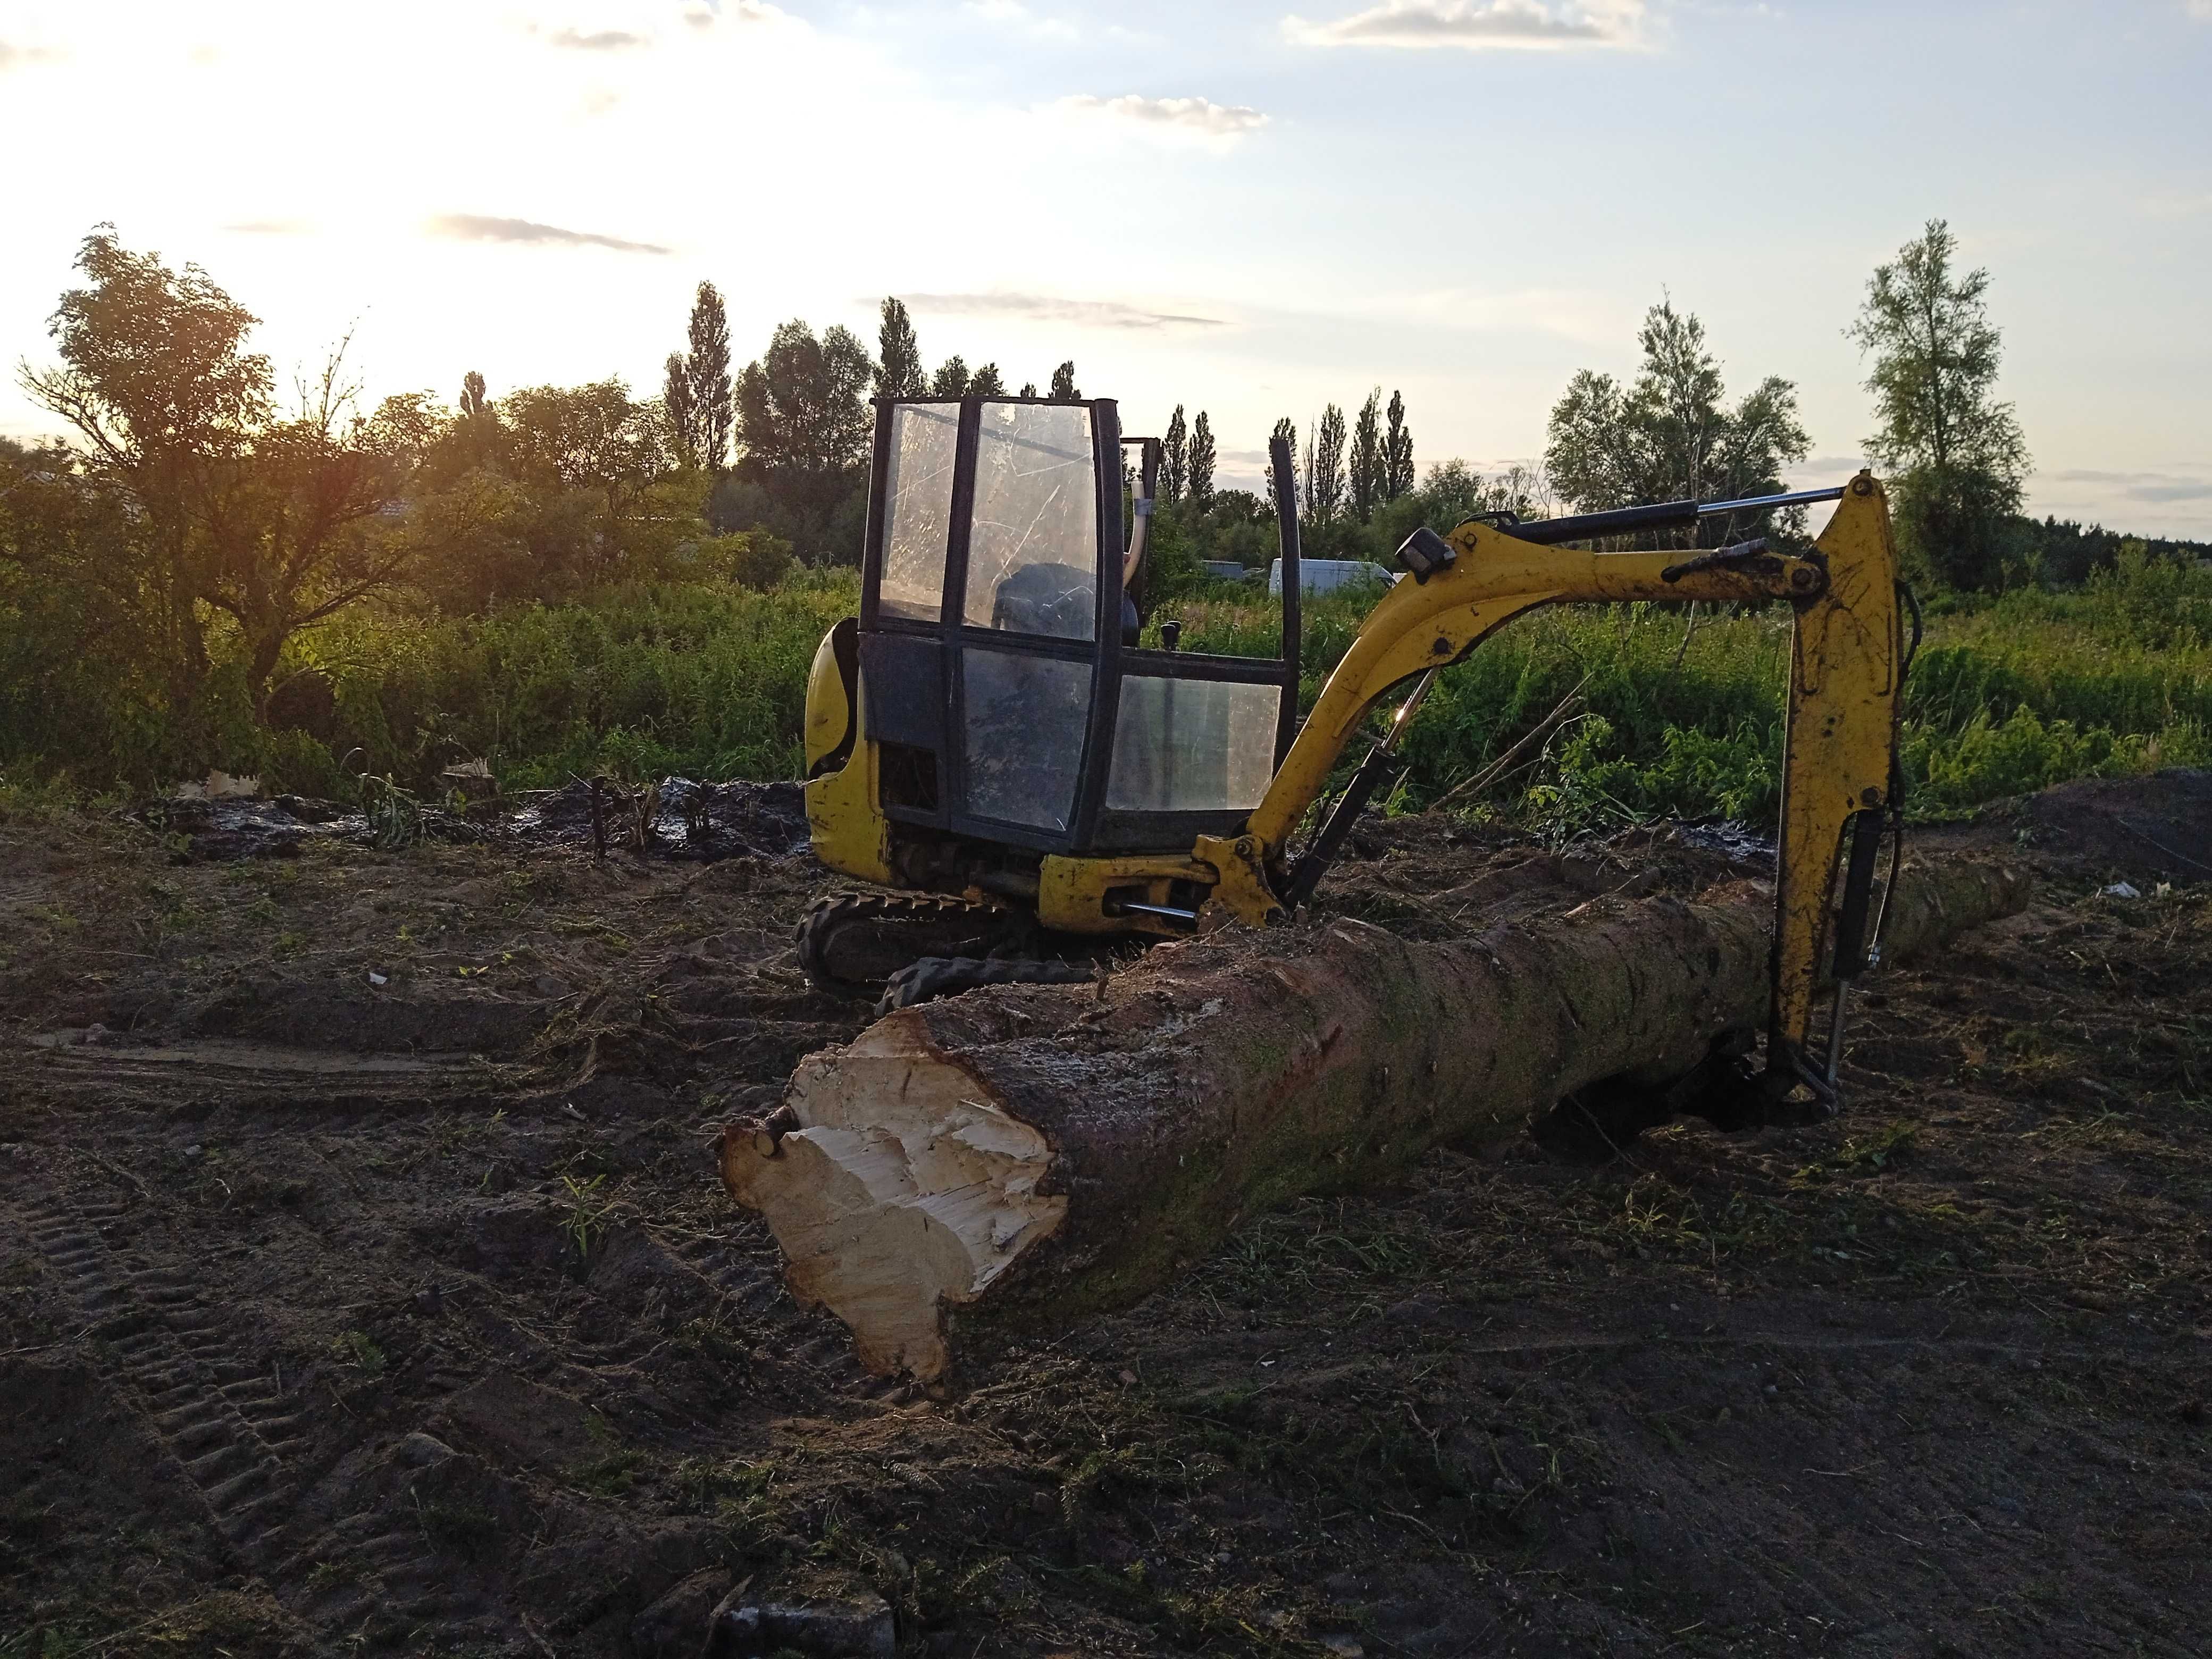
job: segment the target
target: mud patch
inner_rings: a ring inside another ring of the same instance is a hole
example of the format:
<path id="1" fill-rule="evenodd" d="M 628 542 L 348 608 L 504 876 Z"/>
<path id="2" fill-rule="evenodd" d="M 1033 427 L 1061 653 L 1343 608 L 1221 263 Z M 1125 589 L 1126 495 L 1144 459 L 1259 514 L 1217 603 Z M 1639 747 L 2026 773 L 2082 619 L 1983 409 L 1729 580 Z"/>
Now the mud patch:
<path id="1" fill-rule="evenodd" d="M 392 826 L 374 824 L 365 813 L 310 798 L 284 795 L 264 800 L 248 797 L 175 798 L 131 809 L 124 815 L 131 821 L 171 839 L 174 862 L 187 863 L 294 858 L 318 839 L 337 838 L 369 846 L 392 836 Z M 415 808 L 404 814 L 404 841 L 470 842 L 483 839 L 487 830 L 465 818 L 441 810 Z"/>
<path id="2" fill-rule="evenodd" d="M 732 781 L 719 785 L 671 776 L 653 787 L 643 850 L 651 855 L 711 863 L 733 858 L 780 859 L 806 851 L 809 837 L 802 786 L 796 783 Z M 508 829 L 526 842 L 570 846 L 591 846 L 594 840 L 592 792 L 589 782 L 573 782 L 538 796 L 507 820 Z M 634 811 L 603 789 L 598 813 L 609 845 L 635 844 Z"/>

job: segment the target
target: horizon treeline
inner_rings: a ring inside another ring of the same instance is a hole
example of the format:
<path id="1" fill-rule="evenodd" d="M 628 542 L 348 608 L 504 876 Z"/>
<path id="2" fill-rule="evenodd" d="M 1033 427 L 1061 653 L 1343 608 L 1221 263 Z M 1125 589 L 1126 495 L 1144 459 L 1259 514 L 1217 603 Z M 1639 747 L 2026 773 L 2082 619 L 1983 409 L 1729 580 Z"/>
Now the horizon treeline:
<path id="1" fill-rule="evenodd" d="M 333 655 L 367 635 L 349 620 L 365 615 L 401 624 L 380 649 L 444 619 L 493 619 L 532 605 L 581 605 L 649 586 L 769 592 L 795 569 L 855 565 L 866 516 L 872 397 L 1007 395 L 1001 366 L 950 355 L 931 368 L 903 302 L 884 299 L 873 350 L 850 330 L 787 320 L 739 367 L 720 291 L 703 281 L 657 392 L 642 396 L 621 380 L 496 389 L 467 368 L 453 405 L 417 391 L 367 404 L 341 344 L 289 401 L 251 338 L 258 319 L 197 265 L 175 270 L 100 226 L 86 237 L 50 325 L 55 361 L 18 366 L 21 386 L 69 429 L 66 440 L 33 446 L 0 440 L 0 764 L 76 765 L 100 775 L 138 775 L 252 750 L 256 732 L 332 731 Z M 1456 458 L 1419 467 L 1404 395 L 1382 388 L 1273 430 L 1290 442 L 1306 554 L 1385 562 L 1412 529 L 1686 497 L 1711 501 L 1776 492 L 1809 448 L 1790 380 L 1768 374 L 1732 398 L 1702 320 L 1664 297 L 1644 317 L 1634 376 L 1577 372 L 1550 412 L 1544 459 L 1486 477 Z M 1987 272 L 1959 273 L 1949 228 L 1937 220 L 1875 273 L 1851 333 L 1867 356 L 1879 427 L 1866 448 L 1891 477 L 1900 542 L 1917 580 L 1962 592 L 2072 584 L 2129 558 L 2185 561 L 2212 549 L 2020 515 L 2028 452 L 2012 409 L 1994 395 L 2001 340 L 1986 312 Z M 1219 482 L 1220 442 L 1208 410 L 1178 402 L 1166 425 L 1152 596 L 1163 600 L 1210 580 L 1205 565 L 1256 570 L 1277 551 L 1273 502 Z M 1705 539 L 1802 536 L 1802 514 L 1701 525 Z M 1080 400 L 1073 359 L 1012 394 Z"/>

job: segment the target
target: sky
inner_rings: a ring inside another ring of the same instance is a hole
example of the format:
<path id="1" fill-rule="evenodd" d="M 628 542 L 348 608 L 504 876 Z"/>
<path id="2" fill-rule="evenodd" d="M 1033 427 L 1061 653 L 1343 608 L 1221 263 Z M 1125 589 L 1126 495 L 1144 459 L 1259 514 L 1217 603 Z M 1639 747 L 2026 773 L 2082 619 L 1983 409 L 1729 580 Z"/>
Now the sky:
<path id="1" fill-rule="evenodd" d="M 256 343 L 287 370 L 316 365 L 341 337 L 369 394 L 427 388 L 450 400 L 471 368 L 502 389 L 619 375 L 652 392 L 702 278 L 723 291 L 741 363 L 789 317 L 873 336 L 882 295 L 906 299 L 926 357 L 996 362 L 1014 386 L 1073 357 L 1084 392 L 1120 399 L 1125 432 L 1159 432 L 1176 404 L 1212 415 L 1224 484 L 1256 482 L 1272 423 L 1402 388 L 1422 464 L 1458 456 L 1486 471 L 1540 454 L 1548 410 L 1577 368 L 1632 374 L 1638 320 L 1662 295 L 1701 317 L 1735 394 L 1775 374 L 1796 382 L 1814 451 L 1793 483 L 1834 483 L 1858 465 L 1872 419 L 1850 324 L 1872 270 L 1934 217 L 1948 218 L 2005 335 L 2003 379 L 2035 458 L 2030 508 L 2146 534 L 2212 535 L 2212 0 L 929 0 L 878 5 L 829 0 L 0 1 L 0 139 L 11 164 L 0 243 L 0 362 L 52 360 L 46 325 L 86 232 L 111 222 L 127 246 L 198 264 L 264 321 Z M 56 429 L 6 377 L 0 432 L 33 437 Z"/>

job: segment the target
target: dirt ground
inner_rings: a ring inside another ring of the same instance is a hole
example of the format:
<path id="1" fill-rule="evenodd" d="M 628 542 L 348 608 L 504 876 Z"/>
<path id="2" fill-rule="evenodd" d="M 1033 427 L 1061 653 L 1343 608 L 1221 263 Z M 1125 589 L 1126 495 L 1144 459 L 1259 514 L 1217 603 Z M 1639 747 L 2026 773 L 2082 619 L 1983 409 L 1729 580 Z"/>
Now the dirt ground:
<path id="1" fill-rule="evenodd" d="M 2212 776 L 2170 773 L 2136 783 L 2073 786 L 1919 839 L 2008 851 L 2042 878 L 2031 910 L 1867 984 L 1847 1056 L 1848 1115 L 1833 1127 L 1729 1138 L 1681 1123 L 1595 1170 L 1520 1145 L 1480 1160 L 1439 1149 L 1401 1189 L 1306 1199 L 1256 1221 L 1168 1292 L 996 1357 L 940 1400 L 865 1376 L 836 1323 L 792 1304 L 766 1232 L 721 1194 L 710 1144 L 725 1119 L 772 1101 L 799 1055 L 856 1033 L 866 1010 L 811 993 L 792 962 L 791 926 L 826 879 L 803 855 L 684 862 L 510 841 L 377 850 L 337 835 L 301 836 L 288 857 L 228 861 L 178 827 L 63 817 L 0 827 L 0 1655 L 693 1655 L 720 1595 L 872 1588 L 892 1605 L 908 1654 L 1648 1655 L 2200 1654 L 2212 1650 Z M 1726 838 L 1660 830 L 1556 857 L 1429 817 L 1367 830 L 1329 904 L 1432 937 L 1596 890 L 1690 890 L 1758 852 Z"/>

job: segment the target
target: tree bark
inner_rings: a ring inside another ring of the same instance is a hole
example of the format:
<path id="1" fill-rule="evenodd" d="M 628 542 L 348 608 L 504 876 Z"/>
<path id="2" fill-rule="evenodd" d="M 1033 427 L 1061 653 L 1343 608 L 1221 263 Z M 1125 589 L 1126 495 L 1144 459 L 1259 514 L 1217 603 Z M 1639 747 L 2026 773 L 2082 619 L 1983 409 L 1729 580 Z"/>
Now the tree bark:
<path id="1" fill-rule="evenodd" d="M 797 1297 L 843 1319 L 871 1369 L 935 1382 L 953 1369 L 961 1345 L 991 1329 L 1030 1331 L 1138 1299 L 1198 1260 L 1249 1214 L 1302 1193 L 1352 1187 L 1400 1170 L 1434 1144 L 1492 1142 L 1599 1079 L 1664 1083 L 1688 1071 L 1722 1031 L 1764 1025 L 1771 893 L 1741 882 L 1701 901 L 1598 899 L 1540 923 L 1512 922 L 1461 940 L 1420 944 L 1355 920 L 1162 945 L 1103 986 L 998 988 L 891 1013 L 849 1044 L 802 1060 L 775 1115 L 726 1132 L 721 1170 L 732 1194 L 769 1220 Z M 2005 865 L 1948 861 L 1906 868 L 1888 917 L 1885 959 L 1908 957 L 2026 903 L 2027 876 Z"/>

